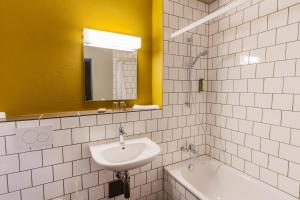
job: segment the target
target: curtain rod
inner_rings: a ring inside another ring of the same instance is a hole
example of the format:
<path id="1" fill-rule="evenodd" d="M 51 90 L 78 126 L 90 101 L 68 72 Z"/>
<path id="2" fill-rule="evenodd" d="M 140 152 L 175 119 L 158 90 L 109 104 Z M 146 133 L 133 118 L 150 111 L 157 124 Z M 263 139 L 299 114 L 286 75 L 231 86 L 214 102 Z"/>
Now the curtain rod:
<path id="1" fill-rule="evenodd" d="M 237 0 L 220 9 L 205 17 L 183 28 L 171 34 L 171 38 L 177 37 L 178 36 L 196 27 L 200 26 L 200 25 L 205 23 L 231 10 L 251 0 Z"/>

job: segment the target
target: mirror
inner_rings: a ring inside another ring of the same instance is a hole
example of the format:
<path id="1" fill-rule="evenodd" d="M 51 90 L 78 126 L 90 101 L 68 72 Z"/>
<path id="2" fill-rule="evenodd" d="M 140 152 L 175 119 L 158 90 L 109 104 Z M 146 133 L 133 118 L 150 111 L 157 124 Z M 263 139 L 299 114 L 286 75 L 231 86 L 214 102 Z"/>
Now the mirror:
<path id="1" fill-rule="evenodd" d="M 141 39 L 137 37 L 88 29 L 84 29 L 84 60 L 85 100 L 88 101 L 124 100 L 135 99 L 137 98 L 137 51 L 141 46 Z"/>

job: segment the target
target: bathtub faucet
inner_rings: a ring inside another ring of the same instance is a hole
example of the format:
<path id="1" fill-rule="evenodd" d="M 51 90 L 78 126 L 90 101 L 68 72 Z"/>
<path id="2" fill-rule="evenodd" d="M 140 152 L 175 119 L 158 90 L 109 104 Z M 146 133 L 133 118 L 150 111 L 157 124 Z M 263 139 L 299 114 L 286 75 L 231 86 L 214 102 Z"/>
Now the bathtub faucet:
<path id="1" fill-rule="evenodd" d="M 194 154 L 198 154 L 198 152 L 196 150 L 194 145 L 192 144 L 188 144 L 190 145 L 184 146 L 181 147 L 181 151 L 186 152 L 190 152 Z"/>

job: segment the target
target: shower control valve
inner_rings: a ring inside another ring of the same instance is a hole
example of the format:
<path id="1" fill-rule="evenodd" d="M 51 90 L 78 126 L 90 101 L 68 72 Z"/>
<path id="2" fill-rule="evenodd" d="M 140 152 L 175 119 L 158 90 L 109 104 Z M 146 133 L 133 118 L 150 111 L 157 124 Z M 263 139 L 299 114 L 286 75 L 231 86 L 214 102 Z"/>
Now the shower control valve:
<path id="1" fill-rule="evenodd" d="M 180 149 L 181 151 L 186 152 L 190 152 L 196 154 L 198 153 L 196 150 L 194 145 L 192 144 L 188 144 L 190 145 L 182 146 Z"/>

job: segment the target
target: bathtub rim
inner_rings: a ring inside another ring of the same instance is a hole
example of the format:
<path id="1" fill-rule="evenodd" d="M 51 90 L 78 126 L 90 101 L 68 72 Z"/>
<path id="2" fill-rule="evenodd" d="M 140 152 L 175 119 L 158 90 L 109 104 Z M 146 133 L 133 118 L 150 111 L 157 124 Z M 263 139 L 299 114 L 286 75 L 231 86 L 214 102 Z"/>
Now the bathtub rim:
<path id="1" fill-rule="evenodd" d="M 237 173 L 237 175 L 250 180 L 257 184 L 262 184 L 262 186 L 267 187 L 276 192 L 278 192 L 282 193 L 288 197 L 289 197 L 289 200 L 299 200 L 299 199 L 292 195 L 272 186 L 265 182 L 249 175 L 235 168 L 207 155 L 203 155 L 190 159 L 177 163 L 170 165 L 164 167 L 164 171 L 165 171 L 180 184 L 187 190 L 190 192 L 199 199 L 202 200 L 212 200 L 205 195 L 200 191 L 198 191 L 195 187 L 182 177 L 180 169 L 188 163 L 194 163 L 198 161 L 202 161 L 211 160 L 228 168 L 232 171 L 236 173 Z"/>

